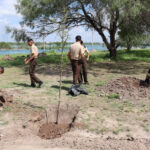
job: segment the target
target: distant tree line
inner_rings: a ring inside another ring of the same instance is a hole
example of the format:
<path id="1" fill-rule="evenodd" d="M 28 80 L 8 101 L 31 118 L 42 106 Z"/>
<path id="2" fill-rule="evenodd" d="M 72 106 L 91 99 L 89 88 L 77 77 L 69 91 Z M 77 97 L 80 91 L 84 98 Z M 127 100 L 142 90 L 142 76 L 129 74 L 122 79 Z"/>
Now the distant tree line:
<path id="1" fill-rule="evenodd" d="M 11 45 L 9 43 L 5 42 L 0 42 L 0 49 L 11 49 Z"/>
<path id="2" fill-rule="evenodd" d="M 12 49 L 10 50 L 19 49 L 29 49 L 28 45 L 26 44 L 28 43 L 21 42 L 17 43 L 19 42 L 0 42 L 0 49 L 3 50 Z M 46 42 L 45 44 L 46 46 L 44 47 L 42 42 L 36 42 L 36 45 L 41 49 L 48 49 L 46 50 L 51 49 L 59 49 L 61 44 L 61 42 Z M 100 43 L 83 43 L 86 45 L 93 45 L 91 44 L 96 45 L 103 45 Z M 68 42 L 67 44 L 66 42 L 66 47 L 64 48 L 69 48 L 69 44 L 70 45 L 74 42 Z"/>

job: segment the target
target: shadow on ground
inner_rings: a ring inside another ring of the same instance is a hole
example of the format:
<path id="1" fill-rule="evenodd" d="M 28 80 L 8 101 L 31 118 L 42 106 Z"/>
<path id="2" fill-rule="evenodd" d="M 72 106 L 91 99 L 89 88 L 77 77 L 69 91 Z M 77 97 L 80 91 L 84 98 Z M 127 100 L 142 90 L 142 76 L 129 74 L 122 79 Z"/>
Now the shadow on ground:
<path id="1" fill-rule="evenodd" d="M 70 88 L 63 86 L 62 85 L 62 90 L 64 90 L 68 92 Z M 52 85 L 54 86 L 51 86 L 51 88 L 59 89 L 60 87 L 56 85 Z"/>
<path id="2" fill-rule="evenodd" d="M 93 71 L 96 69 L 106 69 L 109 73 L 119 74 L 118 73 L 126 75 L 134 75 L 142 73 L 146 74 L 148 70 L 150 67 L 150 63 L 148 62 L 137 61 L 133 59 L 133 61 L 126 61 L 128 60 L 120 61 L 111 61 L 107 60 L 99 63 L 89 63 L 89 73 L 98 78 L 100 70 L 98 73 Z M 60 71 L 60 67 L 59 63 L 55 63 L 51 60 L 49 60 L 49 56 L 46 60 L 46 58 L 40 58 L 39 62 L 36 68 L 36 73 L 46 75 L 56 76 L 57 74 L 59 77 Z M 28 74 L 29 66 L 29 65 L 24 66 L 24 57 L 26 56 L 20 56 L 16 57 L 15 61 L 11 62 L 2 62 L 2 66 L 3 65 L 8 67 L 15 66 L 22 68 L 25 72 L 25 74 Z M 63 76 L 68 77 L 72 76 L 72 71 L 70 63 L 69 63 L 65 61 L 65 65 L 63 71 Z M 148 54 L 145 52 L 144 52 L 141 54 L 140 52 L 136 52 L 134 55 L 143 57 L 145 58 L 149 58 L 150 54 Z M 43 61 L 45 63 L 40 63 Z M 133 55 L 133 54 L 131 52 L 131 55 Z"/>
<path id="3" fill-rule="evenodd" d="M 31 87 L 31 85 L 24 83 L 18 83 L 14 82 L 13 84 L 18 86 L 27 87 Z"/>
<path id="4" fill-rule="evenodd" d="M 73 81 L 71 80 L 65 80 L 61 82 L 64 84 L 73 84 Z M 58 82 L 59 82 L 59 81 L 58 80 Z"/>
<path id="5" fill-rule="evenodd" d="M 132 61 L 122 61 L 124 62 L 120 61 L 122 62 L 104 62 L 100 63 L 92 64 L 89 66 L 89 70 L 91 70 L 92 72 L 93 68 L 104 69 L 106 69 L 109 73 L 120 74 L 129 75 L 133 75 L 142 74 L 140 73 L 146 74 L 150 67 L 150 64 L 149 63 Z"/>
<path id="6" fill-rule="evenodd" d="M 54 76 L 58 75 L 59 77 L 60 73 L 60 66 L 56 64 L 41 64 L 43 65 L 40 64 L 36 66 L 35 74 L 36 73 L 46 75 Z M 66 65 L 63 70 L 63 76 L 68 77 L 71 75 L 72 75 L 72 71 L 70 65 Z M 30 67 L 25 67 L 24 70 L 27 75 L 29 69 L 28 68 Z"/>
<path id="7" fill-rule="evenodd" d="M 130 75 L 145 74 L 146 74 L 150 67 L 150 63 L 148 62 L 129 61 L 128 61 L 106 61 L 108 62 L 95 63 L 89 64 L 88 70 L 89 74 L 94 75 L 92 76 L 98 77 L 101 70 L 99 69 L 104 69 L 109 73 L 119 74 Z M 51 75 L 59 75 L 60 73 L 60 69 L 58 65 L 54 65 L 48 64 L 50 65 L 41 66 L 37 67 L 37 68 L 36 72 L 40 74 Z M 65 66 L 63 72 L 63 76 L 68 77 L 72 76 L 72 70 L 70 65 L 69 64 Z M 64 81 L 64 83 L 68 84 L 72 83 L 69 81 Z M 98 72 L 93 70 L 98 69 Z"/>

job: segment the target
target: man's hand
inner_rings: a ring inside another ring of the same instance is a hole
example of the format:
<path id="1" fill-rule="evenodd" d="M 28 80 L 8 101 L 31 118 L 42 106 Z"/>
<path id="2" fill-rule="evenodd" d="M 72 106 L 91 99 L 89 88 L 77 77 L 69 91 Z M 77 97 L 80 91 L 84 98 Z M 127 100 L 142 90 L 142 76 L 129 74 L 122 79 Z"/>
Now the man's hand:
<path id="1" fill-rule="evenodd" d="M 89 61 L 89 58 L 85 59 L 88 61 Z"/>
<path id="2" fill-rule="evenodd" d="M 26 58 L 25 61 L 25 65 L 29 63 L 29 59 Z"/>

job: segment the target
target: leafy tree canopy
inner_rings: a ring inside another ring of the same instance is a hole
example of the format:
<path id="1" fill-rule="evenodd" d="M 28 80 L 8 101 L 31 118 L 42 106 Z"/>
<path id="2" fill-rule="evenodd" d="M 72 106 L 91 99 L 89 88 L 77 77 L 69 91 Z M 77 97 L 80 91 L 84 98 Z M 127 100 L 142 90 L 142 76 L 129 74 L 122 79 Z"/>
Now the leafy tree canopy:
<path id="1" fill-rule="evenodd" d="M 82 25 L 88 28 L 94 28 L 99 34 L 102 38 L 105 44 L 110 52 L 110 57 L 115 57 L 117 53 L 116 52 L 118 46 L 117 39 L 118 32 L 121 25 L 125 23 L 127 19 L 137 17 L 135 16 L 140 15 L 141 11 L 145 9 L 145 6 L 147 2 L 146 0 L 143 1 L 139 0 L 18 0 L 16 7 L 18 13 L 22 14 L 23 18 L 21 25 L 25 25 L 35 30 L 39 33 L 44 34 L 44 33 L 49 34 L 59 29 L 61 22 L 64 22 L 64 17 L 67 12 L 67 18 L 65 22 L 66 28 L 77 26 L 81 26 Z M 109 32 L 109 37 L 107 37 L 105 31 Z"/>

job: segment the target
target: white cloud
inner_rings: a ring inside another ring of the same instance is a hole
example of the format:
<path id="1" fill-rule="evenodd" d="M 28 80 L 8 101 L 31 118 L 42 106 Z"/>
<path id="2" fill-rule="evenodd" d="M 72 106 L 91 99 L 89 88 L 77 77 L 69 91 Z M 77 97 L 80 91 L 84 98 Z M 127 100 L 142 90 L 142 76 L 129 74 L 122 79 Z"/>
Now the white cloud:
<path id="1" fill-rule="evenodd" d="M 0 0 L 0 41 L 13 41 L 13 39 L 11 39 L 10 35 L 6 33 L 6 26 L 14 26 L 14 24 L 17 28 L 19 26 L 19 22 L 21 18 L 20 19 L 20 15 L 18 15 L 15 9 L 15 5 L 17 1 L 18 0 Z"/>
<path id="2" fill-rule="evenodd" d="M 15 7 L 15 5 L 17 2 L 17 0 L 1 0 L 0 5 L 0 16 L 8 15 L 13 16 L 11 15 L 15 16 L 19 16 L 21 15 L 17 14 Z"/>
<path id="3" fill-rule="evenodd" d="M 0 25 L 8 25 L 9 22 L 8 21 L 6 18 L 2 19 L 0 17 Z"/>

